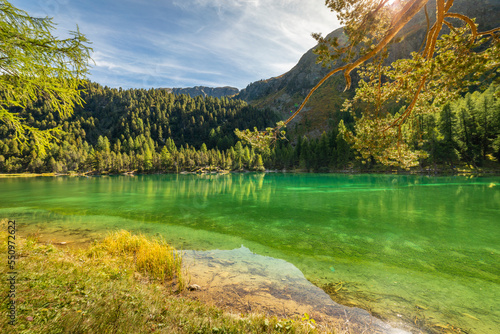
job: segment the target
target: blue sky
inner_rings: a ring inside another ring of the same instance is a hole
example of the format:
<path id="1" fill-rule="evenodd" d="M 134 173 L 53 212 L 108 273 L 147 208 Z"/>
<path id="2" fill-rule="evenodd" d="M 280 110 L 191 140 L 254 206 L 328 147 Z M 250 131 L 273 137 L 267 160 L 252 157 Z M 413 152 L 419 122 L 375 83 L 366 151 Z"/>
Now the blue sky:
<path id="1" fill-rule="evenodd" d="M 303 53 L 315 45 L 315 41 L 311 36 L 312 32 L 328 33 L 339 27 L 335 15 L 324 6 L 324 0 L 114 0 L 10 0 L 13 5 L 37 17 L 52 17 L 58 25 L 57 35 L 67 38 L 67 32 L 78 27 L 92 42 L 94 64 L 91 70 L 90 80 L 107 86 L 129 88 L 216 86 L 232 86 L 242 89 L 249 83 L 283 74 L 295 65 Z"/>

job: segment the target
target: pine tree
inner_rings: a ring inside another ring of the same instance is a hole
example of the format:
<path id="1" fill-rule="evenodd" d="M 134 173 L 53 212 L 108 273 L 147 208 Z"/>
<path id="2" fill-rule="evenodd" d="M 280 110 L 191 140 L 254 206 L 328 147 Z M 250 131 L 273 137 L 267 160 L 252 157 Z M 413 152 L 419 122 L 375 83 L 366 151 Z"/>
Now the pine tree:
<path id="1" fill-rule="evenodd" d="M 452 169 L 454 164 L 458 159 L 458 150 L 457 152 L 458 144 L 456 138 L 455 130 L 457 125 L 457 121 L 455 113 L 453 112 L 449 103 L 447 103 L 443 108 L 440 114 L 438 125 L 438 129 L 442 136 L 442 140 L 440 142 L 439 156 L 440 156 L 442 160 L 447 161 Z"/>
<path id="2" fill-rule="evenodd" d="M 143 169 L 146 171 L 152 170 L 151 169 L 153 165 L 153 155 L 149 145 L 145 145 L 143 160 Z"/>
<path id="3" fill-rule="evenodd" d="M 265 168 L 263 162 L 262 157 L 260 154 L 256 154 L 254 158 L 253 169 L 256 171 L 265 171 Z"/>
<path id="4" fill-rule="evenodd" d="M 340 120 L 338 127 L 338 134 L 336 140 L 336 164 L 337 168 L 342 168 L 340 169 L 346 168 L 348 164 L 352 157 L 352 151 L 349 144 L 344 137 L 344 133 L 346 132 L 346 128 L 344 124 L 343 120 Z"/>

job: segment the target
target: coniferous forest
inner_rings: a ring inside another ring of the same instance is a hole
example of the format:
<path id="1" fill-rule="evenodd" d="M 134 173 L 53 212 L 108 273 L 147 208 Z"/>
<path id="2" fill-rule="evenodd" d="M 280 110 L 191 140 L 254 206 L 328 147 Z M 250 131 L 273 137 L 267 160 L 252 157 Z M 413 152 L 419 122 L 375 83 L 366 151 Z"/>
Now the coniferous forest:
<path id="1" fill-rule="evenodd" d="M 33 143 L 16 140 L 5 124 L 0 125 L 0 172 L 7 173 L 31 172 L 78 173 L 109 173 L 138 172 L 143 173 L 245 170 L 262 171 L 266 169 L 320 172 L 351 170 L 366 171 L 387 169 L 370 161 L 362 160 L 340 133 L 342 127 L 353 129 L 354 119 L 351 115 L 337 111 L 338 119 L 342 119 L 338 126 L 316 138 L 305 137 L 281 139 L 266 151 L 256 151 L 250 146 L 240 142 L 234 134 L 235 129 L 257 128 L 262 129 L 273 126 L 280 118 L 275 112 L 255 108 L 241 100 L 228 98 L 200 97 L 191 98 L 187 95 L 175 95 L 160 89 L 113 89 L 89 82 L 82 96 L 85 102 L 82 107 L 77 107 L 71 117 L 62 120 L 42 98 L 24 110 L 16 110 L 32 126 L 44 129 L 59 127 L 62 131 L 56 135 L 57 139 L 46 152 L 38 151 Z M 421 116 L 413 133 L 415 144 L 426 151 L 428 156 L 420 162 L 419 170 L 454 169 L 461 166 L 497 168 L 500 157 L 500 115 L 499 86 L 492 85 L 483 92 L 469 93 L 459 100 L 445 105 L 440 113 Z"/>

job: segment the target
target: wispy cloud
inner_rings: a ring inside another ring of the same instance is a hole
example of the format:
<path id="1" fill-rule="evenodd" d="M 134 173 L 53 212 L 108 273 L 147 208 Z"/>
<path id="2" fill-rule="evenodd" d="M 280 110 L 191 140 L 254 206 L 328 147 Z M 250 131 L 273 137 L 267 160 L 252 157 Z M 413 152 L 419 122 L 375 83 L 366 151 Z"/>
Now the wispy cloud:
<path id="1" fill-rule="evenodd" d="M 74 30 L 77 24 L 82 32 L 93 42 L 95 66 L 91 70 L 91 79 L 105 85 L 116 87 L 181 87 L 199 85 L 221 86 L 230 85 L 243 88 L 250 82 L 282 74 L 290 69 L 299 59 L 301 55 L 316 43 L 310 35 L 313 31 L 327 33 L 338 26 L 334 16 L 324 5 L 324 0 L 276 0 L 272 1 L 256 0 L 176 0 L 172 1 L 112 0 L 89 0 L 81 2 L 66 0 L 12 0 L 13 4 L 38 16 L 51 16 L 58 25 L 60 33 L 69 30 Z"/>

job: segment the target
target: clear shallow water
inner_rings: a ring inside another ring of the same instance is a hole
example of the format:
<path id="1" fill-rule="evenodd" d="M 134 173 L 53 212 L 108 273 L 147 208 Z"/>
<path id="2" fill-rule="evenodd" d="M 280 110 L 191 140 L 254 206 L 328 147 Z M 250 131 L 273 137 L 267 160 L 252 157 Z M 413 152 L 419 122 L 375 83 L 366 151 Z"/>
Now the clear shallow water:
<path id="1" fill-rule="evenodd" d="M 125 176 L 82 178 L 32 178 L 0 179 L 0 217 L 13 218 L 27 230 L 40 227 L 56 233 L 95 235 L 109 229 L 121 228 L 161 234 L 176 246 L 185 249 L 233 249 L 245 244 L 252 252 L 286 260 L 298 267 L 308 279 L 329 292 L 333 299 L 347 305 L 361 307 L 384 319 L 402 320 L 413 323 L 428 332 L 458 328 L 474 333 L 498 333 L 500 321 L 500 177 L 433 177 L 378 175 L 258 174 L 238 175 L 157 175 L 129 177 Z"/>

